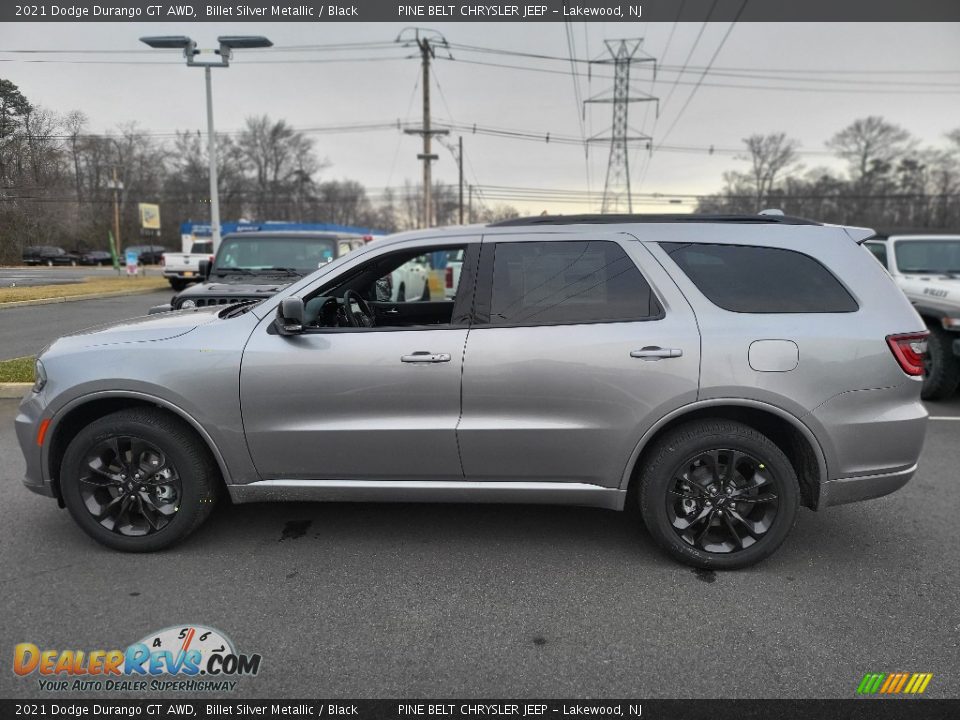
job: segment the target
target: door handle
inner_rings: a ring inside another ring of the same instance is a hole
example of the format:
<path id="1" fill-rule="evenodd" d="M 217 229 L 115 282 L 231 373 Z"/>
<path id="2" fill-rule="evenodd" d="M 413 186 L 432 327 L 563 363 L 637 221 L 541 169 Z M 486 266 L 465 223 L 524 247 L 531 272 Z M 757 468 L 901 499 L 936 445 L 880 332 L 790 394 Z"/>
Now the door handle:
<path id="1" fill-rule="evenodd" d="M 401 356 L 401 362 L 406 363 L 442 363 L 451 361 L 451 355 L 448 353 L 433 353 L 426 351 L 420 351 L 410 354 Z"/>
<path id="2" fill-rule="evenodd" d="M 663 348 L 656 346 L 649 346 L 638 350 L 631 351 L 629 355 L 633 358 L 638 358 L 648 360 L 657 360 L 665 358 L 673 358 L 680 357 L 684 354 L 681 348 Z"/>

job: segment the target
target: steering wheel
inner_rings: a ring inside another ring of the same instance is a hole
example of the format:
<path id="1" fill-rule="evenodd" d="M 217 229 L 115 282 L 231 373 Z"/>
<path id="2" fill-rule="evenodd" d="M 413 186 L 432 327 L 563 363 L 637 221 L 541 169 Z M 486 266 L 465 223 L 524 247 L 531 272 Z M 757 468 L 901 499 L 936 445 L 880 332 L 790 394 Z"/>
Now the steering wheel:
<path id="1" fill-rule="evenodd" d="M 375 323 L 374 315 L 370 307 L 366 301 L 359 293 L 351 289 L 345 292 L 343 296 L 344 308 L 349 322 L 352 327 L 373 327 Z M 354 313 L 351 306 L 351 302 L 356 302 L 360 312 Z"/>

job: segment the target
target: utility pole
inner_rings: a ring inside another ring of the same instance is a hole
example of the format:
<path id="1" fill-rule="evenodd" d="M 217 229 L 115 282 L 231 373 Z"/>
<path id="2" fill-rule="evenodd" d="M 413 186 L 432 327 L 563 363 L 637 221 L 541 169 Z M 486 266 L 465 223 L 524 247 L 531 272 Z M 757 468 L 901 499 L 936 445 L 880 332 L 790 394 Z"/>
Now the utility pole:
<path id="1" fill-rule="evenodd" d="M 458 141 L 458 151 L 459 187 L 459 224 L 464 225 L 464 179 L 463 166 L 464 162 L 463 155 L 463 140 L 462 136 L 459 136 Z"/>
<path id="2" fill-rule="evenodd" d="M 417 156 L 423 163 L 423 202 L 422 221 L 423 227 L 430 227 L 433 223 L 431 163 L 439 158 L 432 150 L 432 136 L 437 135 L 447 135 L 449 130 L 435 130 L 431 128 L 430 103 L 430 62 L 435 56 L 435 47 L 448 48 L 448 42 L 439 32 L 418 28 L 406 28 L 395 41 L 403 43 L 405 48 L 415 45 L 420 51 L 422 70 L 422 124 L 420 128 L 409 128 L 403 131 L 407 134 L 418 134 L 422 136 L 423 150 Z"/>
<path id="3" fill-rule="evenodd" d="M 468 188 L 469 197 L 468 214 L 470 224 L 474 224 L 473 199 L 473 191 L 474 187 L 471 183 Z"/>
<path id="4" fill-rule="evenodd" d="M 120 233 L 120 192 L 123 186 L 118 177 L 116 163 L 112 167 L 112 180 L 108 183 L 108 187 L 113 189 L 113 210 L 114 220 L 113 245 L 112 252 L 115 257 L 120 257 L 121 240 Z"/>
<path id="5" fill-rule="evenodd" d="M 631 144 L 638 142 L 650 143 L 651 137 L 630 128 L 628 122 L 628 110 L 631 102 L 657 102 L 659 112 L 659 99 L 630 87 L 630 68 L 632 63 L 654 63 L 654 77 L 656 69 L 656 59 L 640 50 L 643 39 L 604 40 L 611 58 L 593 61 L 598 64 L 612 64 L 614 68 L 614 86 L 611 95 L 603 93 L 585 101 L 585 103 L 612 103 L 612 124 L 608 134 L 591 137 L 587 142 L 610 142 L 610 152 L 601 213 L 633 212 L 628 151 Z"/>

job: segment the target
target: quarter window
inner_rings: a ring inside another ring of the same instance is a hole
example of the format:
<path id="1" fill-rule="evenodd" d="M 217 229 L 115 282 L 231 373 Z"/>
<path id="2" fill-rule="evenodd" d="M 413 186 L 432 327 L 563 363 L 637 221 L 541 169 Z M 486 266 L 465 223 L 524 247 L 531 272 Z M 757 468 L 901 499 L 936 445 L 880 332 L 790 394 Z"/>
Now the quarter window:
<path id="1" fill-rule="evenodd" d="M 866 244 L 867 247 L 870 251 L 886 269 L 888 266 L 887 246 L 883 243 L 870 242 Z"/>
<path id="2" fill-rule="evenodd" d="M 661 316 L 661 309 L 649 286 L 634 263 L 617 243 L 608 241 L 539 241 L 498 243 L 495 249 L 490 317 L 491 325 L 528 325 L 605 322 L 645 320 Z"/>
<path id="3" fill-rule="evenodd" d="M 853 312 L 859 309 L 856 301 L 831 272 L 815 259 L 799 252 L 768 247 L 709 244 L 659 243 L 663 248 L 704 295 L 717 306 L 730 311 L 745 313 L 820 313 Z"/>

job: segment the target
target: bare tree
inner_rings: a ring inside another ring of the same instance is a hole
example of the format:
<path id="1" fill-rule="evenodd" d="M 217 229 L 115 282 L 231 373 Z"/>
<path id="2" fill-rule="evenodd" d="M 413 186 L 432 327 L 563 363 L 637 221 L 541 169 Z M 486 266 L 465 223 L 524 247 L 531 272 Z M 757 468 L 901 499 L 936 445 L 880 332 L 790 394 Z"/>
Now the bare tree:
<path id="1" fill-rule="evenodd" d="M 763 135 L 754 134 L 744 139 L 748 154 L 737 158 L 750 162 L 751 168 L 747 176 L 748 184 L 755 198 L 754 209 L 758 212 L 763 209 L 780 176 L 798 163 L 797 150 L 800 142 L 788 138 L 784 132 Z"/>

